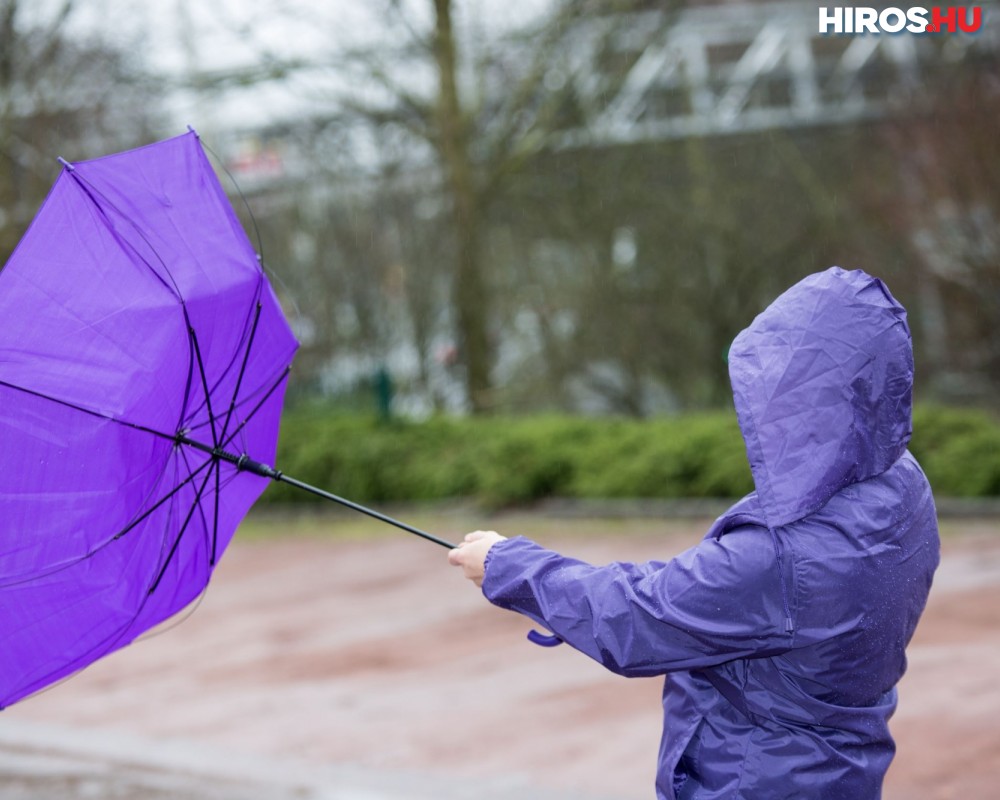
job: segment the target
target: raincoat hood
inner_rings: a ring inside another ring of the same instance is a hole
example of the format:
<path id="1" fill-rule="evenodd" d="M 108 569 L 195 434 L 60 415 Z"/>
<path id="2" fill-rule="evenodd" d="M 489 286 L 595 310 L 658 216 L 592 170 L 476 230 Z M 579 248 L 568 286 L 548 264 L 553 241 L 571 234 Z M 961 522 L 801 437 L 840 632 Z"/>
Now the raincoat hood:
<path id="1" fill-rule="evenodd" d="M 770 529 L 789 524 L 820 509 L 841 489 L 883 473 L 904 454 L 912 430 L 911 419 L 913 364 L 911 341 L 904 308 L 893 298 L 884 283 L 860 270 L 848 271 L 835 267 L 805 278 L 782 294 L 736 337 L 729 353 L 729 370 L 735 406 L 762 512 Z"/>

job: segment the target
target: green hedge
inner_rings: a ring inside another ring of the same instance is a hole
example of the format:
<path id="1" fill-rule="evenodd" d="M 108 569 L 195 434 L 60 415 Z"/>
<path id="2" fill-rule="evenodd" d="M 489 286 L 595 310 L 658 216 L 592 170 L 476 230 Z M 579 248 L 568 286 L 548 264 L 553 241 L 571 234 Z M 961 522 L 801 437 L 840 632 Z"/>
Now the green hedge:
<path id="1" fill-rule="evenodd" d="M 918 407 L 914 413 L 914 433 L 910 448 L 924 469 L 937 495 L 960 497 L 1000 497 L 1000 420 L 982 411 L 941 407 Z"/>
<path id="2" fill-rule="evenodd" d="M 403 422 L 381 423 L 369 417 L 329 413 L 313 407 L 285 414 L 277 463 L 286 473 L 360 502 L 409 502 L 471 497 L 493 507 L 521 503 L 545 497 L 613 498 L 626 497 L 659 498 L 738 497 L 753 488 L 743 444 L 733 412 L 702 413 L 644 421 L 557 416 L 520 418 L 438 418 L 422 423 Z M 1000 496 L 1000 422 L 982 412 L 923 406 L 915 412 L 912 450 L 920 460 L 938 494 L 956 496 Z M 310 496 L 277 483 L 265 495 L 266 502 L 306 501 Z"/>

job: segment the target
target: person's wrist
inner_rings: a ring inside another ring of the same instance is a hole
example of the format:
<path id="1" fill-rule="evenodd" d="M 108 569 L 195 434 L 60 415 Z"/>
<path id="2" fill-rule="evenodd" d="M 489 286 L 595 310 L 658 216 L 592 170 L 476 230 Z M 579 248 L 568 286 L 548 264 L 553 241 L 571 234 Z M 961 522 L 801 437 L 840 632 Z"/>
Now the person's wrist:
<path id="1" fill-rule="evenodd" d="M 491 561 L 499 552 L 498 547 L 501 547 L 505 543 L 511 541 L 508 537 L 503 537 L 492 544 L 485 554 L 483 570 L 483 582 L 485 583 Z"/>

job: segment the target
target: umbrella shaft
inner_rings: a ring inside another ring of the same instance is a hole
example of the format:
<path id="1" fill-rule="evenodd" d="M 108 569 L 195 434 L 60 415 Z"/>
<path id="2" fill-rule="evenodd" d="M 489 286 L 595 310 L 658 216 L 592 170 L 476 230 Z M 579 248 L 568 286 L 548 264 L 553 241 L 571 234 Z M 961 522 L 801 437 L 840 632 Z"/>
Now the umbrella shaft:
<path id="1" fill-rule="evenodd" d="M 211 455 L 215 458 L 234 465 L 238 470 L 250 472 L 259 476 L 277 480 L 281 473 L 268 465 L 249 458 L 246 454 L 238 455 L 224 450 L 220 447 L 216 447 L 191 439 L 183 434 L 179 434 L 174 438 L 178 443 L 187 445 Z"/>
<path id="2" fill-rule="evenodd" d="M 328 500 L 332 501 L 440 545 L 453 550 L 457 545 L 371 509 L 286 475 L 268 465 L 249 458 L 246 454 L 238 455 L 196 440 L 191 439 L 182 433 L 175 437 L 178 443 L 190 446 L 237 467 L 241 471 L 246 471 L 276 481 L 280 481 Z"/>
<path id="3" fill-rule="evenodd" d="M 376 511 L 303 482 L 279 472 L 274 480 L 284 482 L 303 490 L 337 503 L 440 545 L 449 549 L 453 549 L 458 546 L 445 540 Z"/>

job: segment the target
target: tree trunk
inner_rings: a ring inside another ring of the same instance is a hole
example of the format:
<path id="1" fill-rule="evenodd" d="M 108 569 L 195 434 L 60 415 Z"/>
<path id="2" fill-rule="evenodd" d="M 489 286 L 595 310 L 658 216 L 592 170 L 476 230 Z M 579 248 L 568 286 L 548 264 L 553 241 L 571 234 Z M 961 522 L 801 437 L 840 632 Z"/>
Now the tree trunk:
<path id="1" fill-rule="evenodd" d="M 460 354 L 466 370 L 466 390 L 473 413 L 480 413 L 489 410 L 491 398 L 491 382 L 492 350 L 489 340 L 487 326 L 489 307 L 488 289 L 483 273 L 481 251 L 481 207 L 468 150 L 468 130 L 457 88 L 457 61 L 455 40 L 452 27 L 452 0 L 434 0 L 436 19 L 433 51 L 439 77 L 439 89 L 437 105 L 438 152 L 444 169 L 446 189 L 450 197 L 456 246 L 453 294 Z"/>

